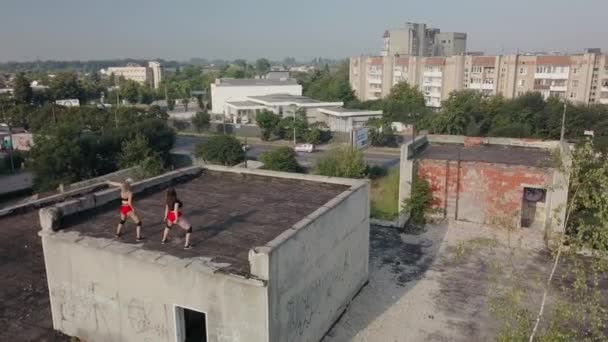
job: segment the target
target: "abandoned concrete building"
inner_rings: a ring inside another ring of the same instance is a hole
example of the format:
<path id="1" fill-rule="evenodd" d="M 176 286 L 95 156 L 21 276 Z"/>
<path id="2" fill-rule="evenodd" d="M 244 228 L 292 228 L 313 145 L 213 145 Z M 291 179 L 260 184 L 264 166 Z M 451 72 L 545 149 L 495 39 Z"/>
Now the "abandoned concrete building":
<path id="1" fill-rule="evenodd" d="M 450 219 L 511 228 L 528 228 L 542 230 L 548 227 L 555 231 L 563 231 L 563 226 L 568 190 L 568 178 L 566 174 L 570 158 L 570 149 L 567 144 L 556 141 L 540 141 L 521 139 L 497 138 L 474 138 L 461 136 L 424 135 L 402 146 L 401 152 L 400 203 L 410 196 L 415 177 L 419 177 L 428 181 L 434 198 L 434 207 L 437 211 L 437 216 Z"/>
<path id="2" fill-rule="evenodd" d="M 369 235 L 369 184 L 364 181 L 246 169 L 208 166 L 204 169 L 195 166 L 134 183 L 135 207 L 144 222 L 145 242 L 136 243 L 132 225 L 125 226 L 125 234 L 119 239 L 112 239 L 117 222 L 118 189 L 104 190 L 39 210 L 39 215 L 54 329 L 90 341 L 302 341 L 319 341 L 368 279 Z M 160 243 L 163 227 L 164 189 L 173 185 L 184 204 L 184 213 L 194 226 L 193 249 L 182 249 L 183 232 L 173 231 L 173 240 L 164 245 Z"/>

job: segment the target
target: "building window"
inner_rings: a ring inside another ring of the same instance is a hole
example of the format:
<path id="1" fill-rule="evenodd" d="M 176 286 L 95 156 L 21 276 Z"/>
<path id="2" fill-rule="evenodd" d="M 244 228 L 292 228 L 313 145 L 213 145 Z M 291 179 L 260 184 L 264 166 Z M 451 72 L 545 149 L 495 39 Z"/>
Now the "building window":
<path id="1" fill-rule="evenodd" d="M 519 85 L 520 87 L 524 87 L 526 83 L 525 80 L 526 79 L 523 79 L 519 80 Z"/>
<path id="2" fill-rule="evenodd" d="M 578 72 L 578 68 L 573 68 L 572 71 L 573 74 L 577 74 Z"/>
<path id="3" fill-rule="evenodd" d="M 481 73 L 482 71 L 482 67 L 480 66 L 473 66 L 472 69 L 472 73 Z"/>
<path id="4" fill-rule="evenodd" d="M 526 75 L 527 73 L 527 67 L 520 67 L 519 70 L 519 74 L 522 75 Z"/>
<path id="5" fill-rule="evenodd" d="M 487 78 L 483 80 L 483 83 L 486 84 L 494 84 L 494 79 L 490 78 Z"/>
<path id="6" fill-rule="evenodd" d="M 572 92 L 570 94 L 570 98 L 575 98 L 576 97 L 576 93 Z"/>
<path id="7" fill-rule="evenodd" d="M 494 74 L 495 70 L 495 68 L 493 67 L 489 67 L 491 68 L 486 68 L 485 70 L 487 74 Z"/>
<path id="8" fill-rule="evenodd" d="M 207 327 L 206 314 L 201 312 L 177 306 L 175 306 L 175 317 L 177 340 L 180 341 L 199 341 L 204 342 L 208 341 L 207 336 Z"/>

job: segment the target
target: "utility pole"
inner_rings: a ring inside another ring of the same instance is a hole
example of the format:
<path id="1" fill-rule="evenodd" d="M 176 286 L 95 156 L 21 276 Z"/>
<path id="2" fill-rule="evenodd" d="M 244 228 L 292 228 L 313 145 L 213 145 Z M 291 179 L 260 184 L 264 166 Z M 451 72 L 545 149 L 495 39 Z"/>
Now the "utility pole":
<path id="1" fill-rule="evenodd" d="M 562 119 L 561 132 L 560 137 L 560 141 L 564 141 L 565 131 L 565 125 L 567 106 L 567 102 L 564 102 Z"/>
<path id="2" fill-rule="evenodd" d="M 11 167 L 11 173 L 14 173 L 14 166 L 13 155 L 12 151 L 13 149 L 12 128 L 9 121 L 6 116 L 6 113 L 4 108 L 4 104 L 2 104 L 2 108 L 0 108 L 1 109 L 3 114 L 4 120 L 8 128 L 9 140 L 9 146 L 8 150 Z"/>
<path id="3" fill-rule="evenodd" d="M 119 106 L 120 102 L 119 91 L 120 91 L 119 84 L 119 78 L 115 78 L 116 92 L 117 102 L 115 110 L 114 109 L 115 115 L 115 125 L 117 129 L 118 127 L 118 122 L 117 113 Z"/>

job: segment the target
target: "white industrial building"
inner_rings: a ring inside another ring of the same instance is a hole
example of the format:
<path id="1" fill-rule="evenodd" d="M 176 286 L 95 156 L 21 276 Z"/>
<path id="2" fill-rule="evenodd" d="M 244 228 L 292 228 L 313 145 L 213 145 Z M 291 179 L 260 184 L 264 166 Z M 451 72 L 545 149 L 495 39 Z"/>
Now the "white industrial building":
<path id="1" fill-rule="evenodd" d="M 275 94 L 286 94 L 300 96 L 302 95 L 302 86 L 298 84 L 295 79 L 286 78 L 276 79 L 235 79 L 224 78 L 216 80 L 215 84 L 211 84 L 211 94 L 212 104 L 211 113 L 216 114 L 222 114 L 227 115 L 228 107 L 226 102 L 237 102 L 248 101 L 248 97 L 253 96 L 261 96 Z"/>

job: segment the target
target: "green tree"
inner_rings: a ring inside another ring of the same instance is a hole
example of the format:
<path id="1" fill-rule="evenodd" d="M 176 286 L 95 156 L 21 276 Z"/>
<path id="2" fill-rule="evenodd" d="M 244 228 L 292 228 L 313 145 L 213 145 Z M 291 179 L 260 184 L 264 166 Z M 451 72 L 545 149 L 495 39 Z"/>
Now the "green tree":
<path id="1" fill-rule="evenodd" d="M 264 168 L 270 170 L 288 172 L 297 172 L 300 168 L 300 167 L 296 159 L 296 154 L 292 148 L 288 147 L 280 147 L 270 152 L 265 152 L 259 157 L 264 164 Z"/>
<path id="2" fill-rule="evenodd" d="M 210 126 L 210 120 L 211 118 L 209 113 L 205 110 L 206 111 L 198 111 L 195 115 L 192 120 L 192 122 L 197 131 L 200 132 L 204 130 L 207 130 Z"/>
<path id="3" fill-rule="evenodd" d="M 232 166 L 240 163 L 245 160 L 245 153 L 239 140 L 233 136 L 227 135 L 220 135 L 212 137 L 208 140 L 196 146 L 195 151 L 195 156 L 207 162 L 221 165 Z"/>
<path id="4" fill-rule="evenodd" d="M 62 72 L 58 73 L 53 79 L 52 77 L 49 88 L 49 92 L 53 99 L 57 100 L 66 99 L 78 99 L 83 103 L 85 99 L 85 92 L 75 72 Z"/>
<path id="5" fill-rule="evenodd" d="M 322 156 L 317 159 L 313 169 L 315 174 L 334 177 L 358 178 L 362 178 L 366 177 L 367 171 L 367 166 L 364 160 L 362 151 L 353 150 L 349 147 L 335 147 L 328 151 Z"/>
<path id="6" fill-rule="evenodd" d="M 32 89 L 30 85 L 30 81 L 25 77 L 24 73 L 18 73 L 14 81 L 13 92 L 13 96 L 16 102 L 19 104 L 29 105 L 32 101 L 33 94 Z"/>
<path id="7" fill-rule="evenodd" d="M 81 145 L 77 143 L 80 139 L 80 133 L 78 127 L 72 124 L 64 124 L 46 133 L 34 136 L 34 145 L 30 151 L 29 164 L 35 175 L 35 185 L 38 190 L 48 190 L 56 188 L 61 183 L 68 184 L 79 180 L 86 171 L 83 167 Z"/>
<path id="8" fill-rule="evenodd" d="M 271 64 L 269 60 L 264 58 L 263 58 L 256 60 L 256 69 L 257 73 L 261 76 L 265 75 L 269 72 L 271 68 Z"/>
<path id="9" fill-rule="evenodd" d="M 266 141 L 270 139 L 272 132 L 275 132 L 281 119 L 279 115 L 267 110 L 264 110 L 256 115 L 256 119 L 257 123 L 261 130 L 261 139 Z"/>
<path id="10" fill-rule="evenodd" d="M 304 95 L 308 96 L 314 99 L 325 101 L 341 101 L 345 103 L 349 103 L 355 100 L 355 96 L 349 81 L 349 69 L 348 62 L 343 62 L 336 72 L 331 73 L 327 67 L 325 71 L 316 71 L 303 77 L 298 80 L 301 85 L 302 83 Z"/>
<path id="11" fill-rule="evenodd" d="M 441 112 L 434 122 L 434 129 L 437 133 L 461 135 L 467 134 L 467 129 L 470 125 L 475 123 L 475 118 L 483 108 L 482 103 L 482 96 L 479 92 L 472 90 L 465 90 L 461 91 L 456 91 L 452 92 L 447 100 L 443 102 Z"/>
<path id="12" fill-rule="evenodd" d="M 301 109 L 296 112 L 295 116 L 289 116 L 284 118 L 279 122 L 279 126 L 278 135 L 287 140 L 292 141 L 294 140 L 294 134 L 295 132 L 296 141 L 301 141 L 305 140 L 309 128 L 306 116 L 306 111 Z"/>
<path id="13" fill-rule="evenodd" d="M 384 101 L 384 104 L 383 108 L 385 117 L 392 122 L 400 122 L 406 124 L 414 124 L 426 113 L 425 100 L 423 94 L 415 87 L 410 86 L 407 82 L 400 82 L 394 86 Z"/>
<path id="14" fill-rule="evenodd" d="M 164 167 L 163 162 L 159 155 L 151 149 L 147 138 L 141 134 L 137 134 L 133 139 L 125 140 L 122 144 L 119 165 L 122 168 L 126 168 L 135 167 L 135 179 L 141 179 L 148 178 L 159 174 L 164 171 Z"/>
<path id="15" fill-rule="evenodd" d="M 140 88 L 140 84 L 135 81 L 131 80 L 126 80 L 125 82 L 121 84 L 120 89 L 120 93 L 122 98 L 127 100 L 129 103 L 134 104 L 138 102 L 139 98 Z"/>

